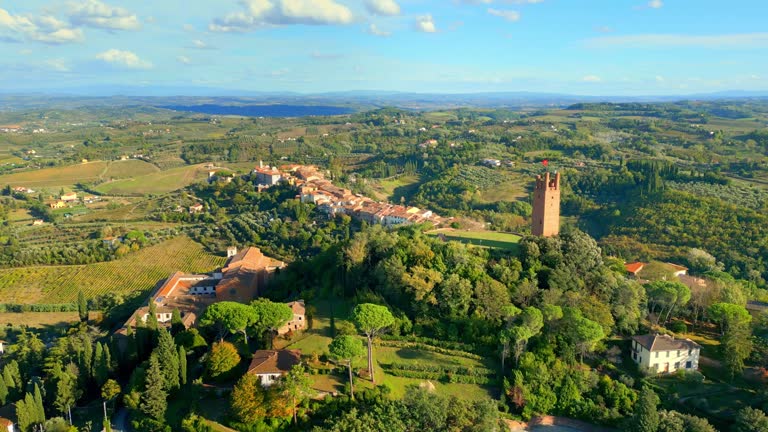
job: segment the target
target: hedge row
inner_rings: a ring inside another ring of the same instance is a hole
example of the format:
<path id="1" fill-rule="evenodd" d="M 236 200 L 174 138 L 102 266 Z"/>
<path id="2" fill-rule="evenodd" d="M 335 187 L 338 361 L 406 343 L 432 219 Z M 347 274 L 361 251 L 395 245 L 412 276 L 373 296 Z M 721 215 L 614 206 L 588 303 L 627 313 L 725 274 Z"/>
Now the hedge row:
<path id="1" fill-rule="evenodd" d="M 470 376 L 451 373 L 433 372 L 418 371 L 395 369 L 385 369 L 388 374 L 399 377 L 431 380 L 449 383 L 455 383 L 478 384 L 483 385 L 496 383 L 496 380 L 492 378 L 484 376 Z"/>
<path id="2" fill-rule="evenodd" d="M 478 348 L 472 344 L 460 342 L 440 340 L 426 337 L 422 337 L 411 335 L 402 335 L 400 336 L 388 334 L 381 335 L 381 340 L 421 343 L 446 349 L 469 352 L 478 352 Z"/>
<path id="3" fill-rule="evenodd" d="M 492 376 L 496 375 L 496 371 L 482 367 L 471 367 L 460 365 L 435 365 L 415 363 L 390 363 L 387 367 L 394 369 L 405 371 L 430 372 L 439 372 L 445 374 L 453 373 L 454 374 L 472 376 Z"/>
<path id="4" fill-rule="evenodd" d="M 466 351 L 444 348 L 430 344 L 419 342 L 413 342 L 393 340 L 381 340 L 378 344 L 385 347 L 409 348 L 432 352 L 447 355 L 475 360 L 483 360 L 483 357 Z"/>
<path id="5" fill-rule="evenodd" d="M 14 313 L 31 312 L 78 312 L 78 307 L 76 303 L 55 304 L 16 304 L 0 303 L 0 312 L 10 312 Z"/>

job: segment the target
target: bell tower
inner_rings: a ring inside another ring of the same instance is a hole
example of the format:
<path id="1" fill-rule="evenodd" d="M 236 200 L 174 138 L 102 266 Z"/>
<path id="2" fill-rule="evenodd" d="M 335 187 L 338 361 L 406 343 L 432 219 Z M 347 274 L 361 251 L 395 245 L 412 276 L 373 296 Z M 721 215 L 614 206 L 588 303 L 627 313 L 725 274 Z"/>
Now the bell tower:
<path id="1" fill-rule="evenodd" d="M 560 174 L 556 172 L 553 177 L 548 171 L 544 176 L 538 175 L 536 178 L 536 183 L 534 192 L 531 233 L 536 236 L 547 237 L 558 235 L 559 231 L 560 205 L 560 182 L 561 178 Z"/>

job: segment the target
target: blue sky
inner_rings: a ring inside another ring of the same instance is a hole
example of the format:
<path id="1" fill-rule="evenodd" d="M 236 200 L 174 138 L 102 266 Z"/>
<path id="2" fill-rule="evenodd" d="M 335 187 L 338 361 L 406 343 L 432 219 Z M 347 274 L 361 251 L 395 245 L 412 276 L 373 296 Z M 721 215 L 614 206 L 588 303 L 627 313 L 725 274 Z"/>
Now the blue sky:
<path id="1" fill-rule="evenodd" d="M 319 92 L 353 90 L 383 90 L 421 92 L 533 91 L 596 95 L 660 95 L 737 90 L 768 91 L 768 3 L 764 0 L 515 0 L 9 0 L 0 0 L 0 82 L 5 90 L 64 89 L 94 85 L 200 87 L 262 91 Z"/>

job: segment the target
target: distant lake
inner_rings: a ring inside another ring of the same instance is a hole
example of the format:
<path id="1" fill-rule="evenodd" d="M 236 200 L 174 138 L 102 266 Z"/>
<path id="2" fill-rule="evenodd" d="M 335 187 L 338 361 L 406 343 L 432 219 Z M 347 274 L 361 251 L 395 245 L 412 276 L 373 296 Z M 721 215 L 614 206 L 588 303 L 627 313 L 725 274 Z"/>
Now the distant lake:
<path id="1" fill-rule="evenodd" d="M 258 117 L 292 117 L 315 116 L 324 116 L 339 115 L 353 113 L 354 109 L 343 107 L 315 105 L 286 105 L 282 104 L 268 105 L 226 105 L 204 104 L 202 105 L 174 105 L 158 106 L 161 108 L 179 111 L 184 111 L 216 115 L 232 115 Z"/>

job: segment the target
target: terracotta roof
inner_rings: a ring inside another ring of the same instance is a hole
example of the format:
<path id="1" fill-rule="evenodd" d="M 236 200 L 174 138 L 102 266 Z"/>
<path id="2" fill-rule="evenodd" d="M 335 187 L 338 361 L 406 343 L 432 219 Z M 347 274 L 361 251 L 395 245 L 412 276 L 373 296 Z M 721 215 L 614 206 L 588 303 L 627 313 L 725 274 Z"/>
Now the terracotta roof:
<path id="1" fill-rule="evenodd" d="M 632 263 L 627 263 L 624 265 L 627 272 L 634 274 L 636 274 L 640 271 L 642 270 L 645 265 L 645 263 L 639 262 L 634 262 Z"/>
<path id="2" fill-rule="evenodd" d="M 291 370 L 293 366 L 298 365 L 301 361 L 301 352 L 298 350 L 259 350 L 254 353 L 252 361 L 248 369 L 248 373 L 257 374 L 284 374 Z"/>
<path id="3" fill-rule="evenodd" d="M 306 311 L 304 299 L 291 302 L 287 303 L 287 304 L 292 310 L 294 314 L 300 315 L 304 315 Z"/>
<path id="4" fill-rule="evenodd" d="M 9 426 L 13 426 L 13 422 L 6 418 L 0 417 L 0 427 L 2 427 L 6 428 Z"/>
<path id="5" fill-rule="evenodd" d="M 671 263 L 664 263 L 676 271 L 687 271 L 690 270 L 686 267 L 679 265 Z"/>
<path id="6" fill-rule="evenodd" d="M 632 339 L 636 341 L 651 352 L 658 351 L 666 351 L 687 349 L 700 348 L 700 345 L 688 339 L 676 339 L 668 335 L 648 334 L 644 335 L 634 336 Z"/>

